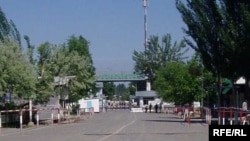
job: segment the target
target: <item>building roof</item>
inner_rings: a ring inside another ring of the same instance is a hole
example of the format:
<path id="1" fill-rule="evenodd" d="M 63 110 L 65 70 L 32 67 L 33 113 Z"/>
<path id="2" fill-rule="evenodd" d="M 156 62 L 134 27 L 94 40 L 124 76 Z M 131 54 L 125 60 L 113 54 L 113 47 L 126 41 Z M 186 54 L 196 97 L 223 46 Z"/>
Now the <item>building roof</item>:
<path id="1" fill-rule="evenodd" d="M 154 91 L 136 91 L 136 92 L 135 96 L 140 97 L 158 97 L 157 93 Z"/>
<path id="2" fill-rule="evenodd" d="M 245 83 L 245 78 L 244 77 L 240 77 L 235 83 L 236 84 L 245 84 L 246 82 Z"/>
<path id="3" fill-rule="evenodd" d="M 70 80 L 71 79 L 75 78 L 75 76 L 66 76 L 62 77 L 56 76 L 58 77 L 54 77 L 54 81 L 55 85 L 66 85 Z"/>

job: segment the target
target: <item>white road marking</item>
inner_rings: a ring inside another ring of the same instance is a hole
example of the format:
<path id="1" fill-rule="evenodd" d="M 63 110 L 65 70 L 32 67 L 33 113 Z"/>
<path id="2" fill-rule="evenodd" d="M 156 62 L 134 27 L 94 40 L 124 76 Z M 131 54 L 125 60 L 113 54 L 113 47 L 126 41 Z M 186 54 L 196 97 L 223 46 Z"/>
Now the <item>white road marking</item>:
<path id="1" fill-rule="evenodd" d="M 123 130 L 123 129 L 132 124 L 137 120 L 137 118 L 134 113 L 134 120 L 123 126 L 117 130 L 115 131 L 117 132 L 114 132 L 110 135 L 108 135 L 96 141 L 103 141 L 109 138 L 109 137 L 113 137 L 112 136 L 117 134 Z"/>

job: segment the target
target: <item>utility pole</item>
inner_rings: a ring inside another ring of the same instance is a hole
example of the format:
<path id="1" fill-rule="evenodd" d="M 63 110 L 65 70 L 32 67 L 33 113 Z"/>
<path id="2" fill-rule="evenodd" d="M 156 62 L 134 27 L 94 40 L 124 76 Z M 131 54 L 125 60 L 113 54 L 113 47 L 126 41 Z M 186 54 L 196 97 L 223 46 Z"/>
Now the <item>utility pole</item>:
<path id="1" fill-rule="evenodd" d="M 147 9 L 148 5 L 147 1 L 149 0 L 143 0 L 144 15 L 144 42 L 145 52 L 147 48 Z"/>
<path id="2" fill-rule="evenodd" d="M 148 4 L 148 0 L 143 0 L 144 17 L 144 43 L 145 51 L 147 51 L 148 40 L 147 37 L 147 12 Z M 151 87 L 150 78 L 149 76 L 145 76 L 148 77 L 144 79 L 146 79 L 146 91 L 151 91 Z M 146 54 L 145 52 L 145 60 L 147 59 Z M 150 69 L 148 68 L 147 68 L 146 69 Z M 144 70 L 146 71 L 148 70 Z"/>

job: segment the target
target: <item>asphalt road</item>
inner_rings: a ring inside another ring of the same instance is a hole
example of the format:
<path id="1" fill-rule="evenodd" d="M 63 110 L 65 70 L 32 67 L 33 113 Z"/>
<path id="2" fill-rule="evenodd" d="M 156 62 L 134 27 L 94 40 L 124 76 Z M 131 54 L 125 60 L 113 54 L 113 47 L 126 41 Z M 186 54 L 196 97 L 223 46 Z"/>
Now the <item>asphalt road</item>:
<path id="1" fill-rule="evenodd" d="M 188 123 L 171 114 L 167 115 L 162 113 L 133 113 L 128 110 L 116 110 L 103 113 L 98 113 L 94 114 L 91 118 L 83 120 L 77 123 L 64 124 L 45 126 L 34 127 L 26 129 L 1 129 L 0 137 L 0 141 L 208 141 L 208 125 L 205 123 L 195 122 L 197 123 Z"/>

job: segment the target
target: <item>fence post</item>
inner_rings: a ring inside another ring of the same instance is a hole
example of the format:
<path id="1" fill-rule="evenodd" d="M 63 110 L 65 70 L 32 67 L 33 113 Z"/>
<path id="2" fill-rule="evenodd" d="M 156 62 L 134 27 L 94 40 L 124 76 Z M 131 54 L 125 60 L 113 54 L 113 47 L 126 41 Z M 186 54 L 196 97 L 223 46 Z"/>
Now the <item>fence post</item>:
<path id="1" fill-rule="evenodd" d="M 230 109 L 230 125 L 233 125 L 233 110 L 231 106 Z"/>
<path id="2" fill-rule="evenodd" d="M 225 125 L 225 111 L 226 113 L 225 109 L 226 110 L 224 106 L 222 109 L 222 117 L 223 115 L 222 120 L 222 124 Z"/>
<path id="3" fill-rule="evenodd" d="M 23 125 L 23 113 L 21 108 L 19 114 L 20 112 L 20 129 L 24 128 L 23 127 L 22 123 Z"/>
<path id="4" fill-rule="evenodd" d="M 220 125 L 220 124 L 221 112 L 220 114 L 221 111 L 219 107 L 218 109 L 218 125 Z"/>
<path id="5" fill-rule="evenodd" d="M 77 122 L 80 122 L 80 111 L 81 110 L 77 109 Z"/>
<path id="6" fill-rule="evenodd" d="M 57 111 L 58 111 L 57 114 L 58 123 L 60 123 L 60 108 L 58 108 Z"/>
<path id="7" fill-rule="evenodd" d="M 211 123 L 211 110 L 209 108 L 205 108 L 206 112 L 206 122 L 209 126 Z"/>
<path id="8" fill-rule="evenodd" d="M 51 122 L 53 126 L 54 124 L 54 118 L 53 109 L 51 109 Z"/>
<path id="9" fill-rule="evenodd" d="M 240 123 L 242 123 L 243 112 L 241 108 L 240 111 Z"/>
<path id="10" fill-rule="evenodd" d="M 190 125 L 191 120 L 190 117 L 190 111 L 188 109 L 188 124 Z"/>
<path id="11" fill-rule="evenodd" d="M 37 126 L 39 126 L 39 109 L 37 109 L 36 120 Z"/>

